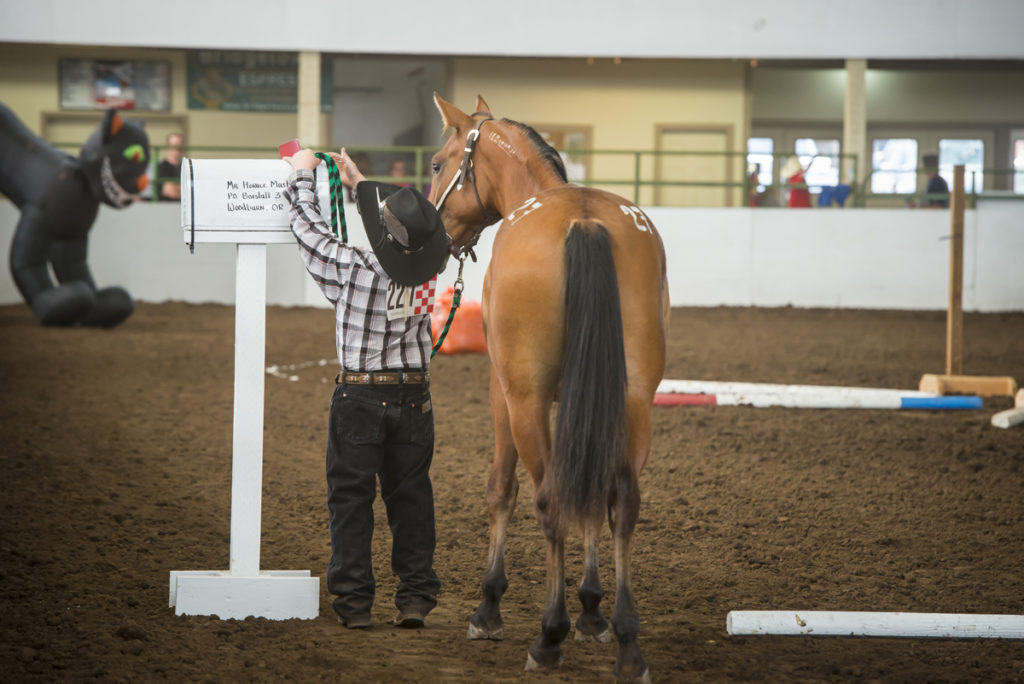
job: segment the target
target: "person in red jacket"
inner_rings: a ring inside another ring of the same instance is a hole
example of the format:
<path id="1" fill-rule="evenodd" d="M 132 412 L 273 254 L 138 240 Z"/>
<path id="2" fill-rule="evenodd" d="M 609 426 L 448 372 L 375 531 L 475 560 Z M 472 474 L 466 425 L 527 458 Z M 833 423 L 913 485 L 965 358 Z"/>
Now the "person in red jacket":
<path id="1" fill-rule="evenodd" d="M 812 157 L 804 167 L 797 156 L 791 156 L 783 167 L 782 176 L 788 184 L 792 186 L 789 191 L 788 207 L 804 207 L 808 208 L 812 206 L 809 189 L 806 185 L 805 175 L 816 157 Z"/>

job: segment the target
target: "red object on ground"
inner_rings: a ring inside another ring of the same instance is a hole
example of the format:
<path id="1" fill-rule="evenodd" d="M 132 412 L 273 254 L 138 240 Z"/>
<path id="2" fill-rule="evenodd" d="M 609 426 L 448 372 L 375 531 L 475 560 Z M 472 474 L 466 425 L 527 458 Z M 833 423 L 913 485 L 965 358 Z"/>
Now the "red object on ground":
<path id="1" fill-rule="evenodd" d="M 717 399 L 715 395 L 707 394 L 662 393 L 654 395 L 653 406 L 672 406 L 685 405 L 689 406 L 710 405 L 717 405 Z"/>
<path id="2" fill-rule="evenodd" d="M 462 299 L 439 353 L 448 354 L 475 353 L 487 354 L 487 350 L 482 321 L 481 303 L 478 301 Z M 439 338 L 447 321 L 454 296 L 454 289 L 449 287 L 445 292 L 437 296 L 431 316 L 432 335 L 435 340 Z"/>

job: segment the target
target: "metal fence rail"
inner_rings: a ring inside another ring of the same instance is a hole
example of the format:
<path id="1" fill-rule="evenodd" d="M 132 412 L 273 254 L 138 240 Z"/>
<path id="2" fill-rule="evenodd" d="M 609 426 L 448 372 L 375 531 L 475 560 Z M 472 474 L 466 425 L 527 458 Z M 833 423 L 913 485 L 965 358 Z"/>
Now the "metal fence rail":
<path id="1" fill-rule="evenodd" d="M 755 195 L 765 199 L 763 206 L 784 206 L 786 192 L 793 189 L 808 189 L 815 194 L 821 193 L 822 185 L 790 184 L 780 178 L 780 170 L 789 155 L 776 155 L 773 161 L 772 180 L 759 195 L 746 168 L 747 152 L 640 150 L 574 150 L 562 151 L 563 157 L 572 161 L 571 167 L 584 169 L 584 177 L 569 179 L 583 185 L 605 189 L 630 197 L 636 203 L 652 206 L 748 206 Z M 351 158 L 363 155 L 380 159 L 404 159 L 413 172 L 405 176 L 394 177 L 377 173 L 363 173 L 372 180 L 409 184 L 427 193 L 431 180 L 428 162 L 438 150 L 439 146 L 371 146 L 367 147 L 346 147 Z M 851 184 L 846 206 L 924 206 L 929 200 L 948 199 L 948 195 L 923 193 L 874 193 L 870 191 L 872 176 L 881 169 L 871 169 L 862 182 Z M 1024 188 L 1024 169 L 985 168 L 980 171 L 989 188 L 1003 186 L 1008 189 L 967 193 L 968 206 L 973 207 L 979 195 L 1024 199 L 1024 191 L 1014 191 L 1012 187 Z M 664 177 L 659 163 L 669 158 L 722 159 L 723 177 L 702 179 Z M 185 155 L 211 158 L 277 158 L 277 149 L 264 146 L 207 146 L 191 145 L 184 148 Z M 857 155 L 821 155 L 832 160 L 836 169 L 846 164 L 853 178 L 857 177 Z M 684 202 L 665 201 L 661 190 L 692 190 Z M 156 201 L 158 184 L 179 179 L 154 177 L 149 198 Z M 698 190 L 723 190 L 716 201 L 702 200 Z M 167 146 L 151 145 L 154 170 Z M 54 146 L 74 153 L 81 145 L 77 143 L 54 143 Z M 918 187 L 925 187 L 924 169 L 917 169 Z M 977 172 L 969 172 L 970 187 L 978 188 Z"/>

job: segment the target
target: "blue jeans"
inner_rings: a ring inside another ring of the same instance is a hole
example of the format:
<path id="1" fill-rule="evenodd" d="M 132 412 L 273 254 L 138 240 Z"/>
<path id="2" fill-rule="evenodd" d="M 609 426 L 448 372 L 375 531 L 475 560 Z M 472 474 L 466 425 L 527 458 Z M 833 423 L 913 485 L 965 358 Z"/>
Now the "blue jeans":
<path id="1" fill-rule="evenodd" d="M 326 458 L 327 491 L 332 555 L 327 572 L 327 589 L 336 596 L 333 607 L 343 619 L 369 615 L 375 594 L 371 546 L 374 524 L 373 506 L 378 478 L 392 536 L 391 568 L 399 579 L 394 603 L 402 611 L 418 611 L 425 615 L 436 605 L 440 582 L 432 567 L 436 541 L 432 485 L 429 474 L 434 445 L 433 415 L 428 385 L 364 385 L 338 384 L 332 396 Z"/>

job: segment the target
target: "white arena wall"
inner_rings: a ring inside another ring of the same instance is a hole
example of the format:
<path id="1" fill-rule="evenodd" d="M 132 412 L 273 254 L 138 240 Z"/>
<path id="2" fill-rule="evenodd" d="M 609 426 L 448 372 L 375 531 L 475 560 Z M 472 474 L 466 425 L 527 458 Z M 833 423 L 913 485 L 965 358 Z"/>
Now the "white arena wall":
<path id="1" fill-rule="evenodd" d="M 784 306 L 837 308 L 946 309 L 949 283 L 949 212 L 940 210 L 733 208 L 648 208 L 648 214 L 660 230 L 667 250 L 671 299 L 674 306 Z M 124 285 L 137 300 L 234 303 L 234 245 L 200 244 L 191 255 L 184 241 L 178 204 L 141 204 L 122 210 L 102 208 L 90 238 L 90 266 L 99 285 Z M 984 198 L 965 217 L 963 306 L 966 311 L 1024 311 L 1024 202 Z M 288 306 L 324 306 L 324 300 L 305 273 L 295 246 L 269 245 L 267 303 Z M 466 262 L 464 298 L 479 299 L 494 229 L 490 227 L 478 247 L 479 263 Z M 0 201 L 0 241 L 9 246 L 20 213 L 10 201 Z M 0 304 L 22 302 L 7 267 L 0 272 Z M 345 207 L 352 242 L 365 244 L 365 237 L 354 205 Z M 441 290 L 454 282 L 455 270 L 451 264 L 439 283 Z"/>

